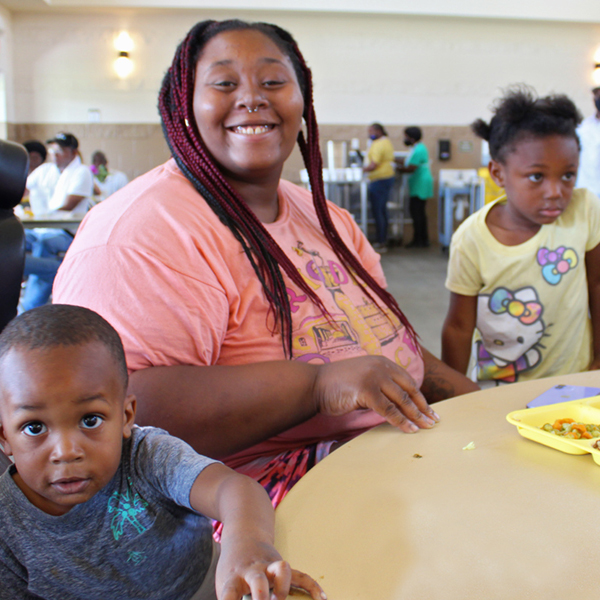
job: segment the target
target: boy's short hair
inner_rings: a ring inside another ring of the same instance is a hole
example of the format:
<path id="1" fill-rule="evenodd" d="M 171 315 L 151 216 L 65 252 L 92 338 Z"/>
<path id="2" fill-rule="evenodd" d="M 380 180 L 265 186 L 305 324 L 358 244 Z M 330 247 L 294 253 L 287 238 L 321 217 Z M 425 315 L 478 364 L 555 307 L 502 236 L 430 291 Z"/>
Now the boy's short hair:
<path id="1" fill-rule="evenodd" d="M 105 319 L 95 312 L 86 308 L 72 305 L 50 304 L 29 310 L 12 320 L 0 334 L 0 361 L 11 349 L 32 350 L 43 350 L 58 346 L 67 346 L 80 345 L 96 341 L 104 344 L 114 359 L 117 366 L 125 389 L 128 384 L 128 374 L 123 346 L 119 334 Z"/>

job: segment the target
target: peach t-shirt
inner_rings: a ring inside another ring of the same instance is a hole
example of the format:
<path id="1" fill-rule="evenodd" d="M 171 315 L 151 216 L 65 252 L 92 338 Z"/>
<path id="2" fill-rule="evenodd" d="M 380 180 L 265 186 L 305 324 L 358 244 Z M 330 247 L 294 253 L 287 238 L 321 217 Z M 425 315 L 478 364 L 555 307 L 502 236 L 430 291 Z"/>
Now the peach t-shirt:
<path id="1" fill-rule="evenodd" d="M 153 366 L 180 365 L 230 365 L 284 359 L 281 336 L 272 333 L 273 321 L 263 289 L 240 245 L 171 160 L 135 180 L 89 212 L 83 222 L 56 277 L 53 293 L 54 302 L 85 306 L 104 316 L 121 334 L 130 371 Z M 280 205 L 277 221 L 264 225 L 324 303 L 334 322 L 329 322 L 310 301 L 286 276 L 293 320 L 293 358 L 319 364 L 369 354 L 386 356 L 407 369 L 420 386 L 423 376 L 423 364 L 403 326 L 394 318 L 388 320 L 352 279 L 329 246 L 321 230 L 309 192 L 283 180 L 278 189 Z M 340 417 L 315 416 L 310 420 L 230 458 L 228 464 L 236 466 L 252 459 L 326 439 L 347 439 L 383 421 L 377 414 L 362 410 Z M 345 244 L 358 255 L 366 269 L 385 287 L 385 280 L 378 258 L 348 212 L 330 203 L 331 216 Z"/>

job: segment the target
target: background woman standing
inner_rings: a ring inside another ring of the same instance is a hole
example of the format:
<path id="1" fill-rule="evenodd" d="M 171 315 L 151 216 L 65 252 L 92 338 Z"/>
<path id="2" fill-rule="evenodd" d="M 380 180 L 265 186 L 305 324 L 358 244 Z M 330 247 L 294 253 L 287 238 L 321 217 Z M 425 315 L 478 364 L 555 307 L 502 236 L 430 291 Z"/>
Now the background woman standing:
<path id="1" fill-rule="evenodd" d="M 426 201 L 433 196 L 433 181 L 427 148 L 421 141 L 422 133 L 421 128 L 413 126 L 404 130 L 405 139 L 404 143 L 412 149 L 404 163 L 399 165 L 399 170 L 411 174 L 408 181 L 410 201 L 409 210 L 413 222 L 414 236 L 412 241 L 406 247 L 429 247 L 428 226 L 426 212 Z"/>
<path id="2" fill-rule="evenodd" d="M 368 188 L 368 196 L 376 227 L 376 240 L 373 246 L 378 252 L 386 252 L 388 221 L 387 204 L 394 181 L 394 150 L 385 130 L 381 124 L 375 123 L 369 127 L 369 138 L 373 140 L 368 152 L 368 164 L 363 170 L 368 173 L 370 181 Z"/>

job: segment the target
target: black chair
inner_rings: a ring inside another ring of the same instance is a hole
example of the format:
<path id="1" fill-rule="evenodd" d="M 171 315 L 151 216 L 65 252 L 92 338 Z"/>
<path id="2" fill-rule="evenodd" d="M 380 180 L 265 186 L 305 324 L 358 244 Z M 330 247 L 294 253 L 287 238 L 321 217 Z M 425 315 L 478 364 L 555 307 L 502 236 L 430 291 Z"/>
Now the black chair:
<path id="1" fill-rule="evenodd" d="M 25 258 L 25 240 L 24 231 L 21 223 L 14 214 L 13 209 L 21 201 L 25 188 L 29 165 L 29 158 L 26 149 L 19 144 L 0 140 L 0 332 L 9 321 L 16 316 L 22 282 Z"/>
<path id="2" fill-rule="evenodd" d="M 3 453 L 0 450 L 0 474 L 2 474 L 12 463 L 10 459 Z"/>
<path id="3" fill-rule="evenodd" d="M 24 231 L 21 223 L 14 214 L 13 209 L 21 201 L 25 188 L 29 165 L 29 157 L 25 148 L 18 144 L 0 140 L 0 331 L 16 316 L 20 293 L 25 259 L 25 240 Z M 0 474 L 4 471 L 12 462 L 0 451 Z"/>

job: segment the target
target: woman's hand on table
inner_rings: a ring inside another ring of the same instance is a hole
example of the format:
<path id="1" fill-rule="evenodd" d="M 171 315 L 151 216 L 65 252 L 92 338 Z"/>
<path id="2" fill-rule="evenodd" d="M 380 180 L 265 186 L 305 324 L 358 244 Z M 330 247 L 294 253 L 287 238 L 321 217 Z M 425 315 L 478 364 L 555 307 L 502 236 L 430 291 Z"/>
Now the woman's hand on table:
<path id="1" fill-rule="evenodd" d="M 129 391 L 138 397 L 137 423 L 143 425 L 160 425 L 187 442 L 200 453 L 217 458 L 227 457 L 306 421 L 317 414 L 342 415 L 358 409 L 371 409 L 404 432 L 414 432 L 421 428 L 431 428 L 440 418 L 427 404 L 477 390 L 477 385 L 423 349 L 425 373 L 421 391 L 407 371 L 383 356 L 365 356 L 317 366 L 299 361 L 275 361 L 233 366 L 201 366 L 181 365 L 145 368 L 131 374 Z"/>
<path id="2" fill-rule="evenodd" d="M 314 394 L 318 412 L 326 415 L 337 416 L 345 414 L 357 409 L 371 409 L 383 417 L 391 424 L 406 432 L 416 432 L 420 428 L 432 428 L 440 418 L 430 407 L 411 376 L 403 369 L 387 358 L 379 356 L 366 356 L 330 363 L 320 368 L 315 380 Z"/>

